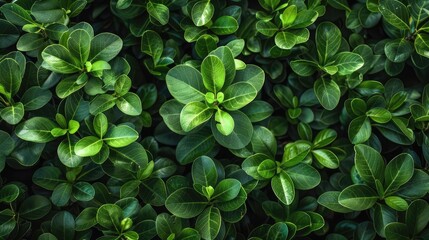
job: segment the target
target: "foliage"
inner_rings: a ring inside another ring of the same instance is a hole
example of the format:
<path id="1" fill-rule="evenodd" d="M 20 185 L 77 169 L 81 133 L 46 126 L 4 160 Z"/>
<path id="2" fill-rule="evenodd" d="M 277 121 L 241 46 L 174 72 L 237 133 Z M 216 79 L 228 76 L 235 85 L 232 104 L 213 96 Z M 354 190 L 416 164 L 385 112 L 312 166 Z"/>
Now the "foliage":
<path id="1" fill-rule="evenodd" d="M 10 1 L 0 0 L 0 239 L 129 239 L 265 239 L 429 239 L 429 233 L 429 23 L 429 0 L 257 0 L 22 0 Z"/>

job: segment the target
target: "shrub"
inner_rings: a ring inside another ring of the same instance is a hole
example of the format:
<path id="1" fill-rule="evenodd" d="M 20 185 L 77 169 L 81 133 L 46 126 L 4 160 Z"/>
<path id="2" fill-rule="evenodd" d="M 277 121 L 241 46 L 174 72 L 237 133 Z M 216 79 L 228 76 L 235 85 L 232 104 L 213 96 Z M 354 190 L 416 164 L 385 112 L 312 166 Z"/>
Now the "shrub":
<path id="1" fill-rule="evenodd" d="M 429 239 L 429 84 L 429 1 L 423 0 L 254 0 L 21 0 L 0 2 L 0 239 L 130 239 L 280 239 L 390 239 Z"/>

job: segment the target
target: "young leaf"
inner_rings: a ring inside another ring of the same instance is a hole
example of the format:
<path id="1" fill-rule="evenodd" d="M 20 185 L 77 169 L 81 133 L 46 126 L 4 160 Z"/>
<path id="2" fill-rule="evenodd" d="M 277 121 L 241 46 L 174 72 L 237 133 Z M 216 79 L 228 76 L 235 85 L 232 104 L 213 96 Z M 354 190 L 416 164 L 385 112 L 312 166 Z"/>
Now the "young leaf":
<path id="1" fill-rule="evenodd" d="M 219 123 L 216 124 L 216 126 L 219 132 L 226 136 L 232 133 L 234 129 L 234 120 L 228 112 L 224 111 L 223 111 L 219 109 L 219 110 L 216 111 L 215 116 L 215 121 Z"/>
<path id="2" fill-rule="evenodd" d="M 293 201 L 295 197 L 295 189 L 294 184 L 292 180 L 288 174 L 283 171 L 276 175 L 272 178 L 271 183 L 272 189 L 277 198 L 283 203 L 287 205 L 290 205 Z"/>
<path id="3" fill-rule="evenodd" d="M 103 141 L 100 139 L 96 137 L 92 136 L 88 136 L 79 140 L 76 144 L 74 148 L 76 155 L 83 157 L 93 156 L 100 152 L 101 149 L 103 145 Z"/>
<path id="4" fill-rule="evenodd" d="M 217 92 L 221 90 L 225 82 L 225 68 L 222 62 L 218 57 L 213 55 L 208 55 L 203 61 L 201 67 L 201 72 L 203 80 L 204 85 L 207 90 L 212 92 L 216 94 Z"/>
<path id="5" fill-rule="evenodd" d="M 205 104 L 201 102 L 191 102 L 187 104 L 183 108 L 180 114 L 180 124 L 182 128 L 185 132 L 188 132 L 197 127 L 208 121 L 212 116 L 213 114 L 213 110 Z"/>
<path id="6" fill-rule="evenodd" d="M 139 135 L 137 131 L 127 125 L 121 125 L 112 127 L 112 128 L 108 131 L 103 139 L 105 143 L 111 147 L 116 148 L 124 147 L 129 145 L 133 142 L 137 140 L 139 137 Z"/>
<path id="7" fill-rule="evenodd" d="M 340 194 L 338 198 L 338 202 L 343 206 L 347 208 L 351 209 L 355 211 L 362 211 L 371 208 L 376 202 L 378 198 L 377 194 L 374 190 L 369 187 L 365 185 L 351 185 L 343 190 Z"/>

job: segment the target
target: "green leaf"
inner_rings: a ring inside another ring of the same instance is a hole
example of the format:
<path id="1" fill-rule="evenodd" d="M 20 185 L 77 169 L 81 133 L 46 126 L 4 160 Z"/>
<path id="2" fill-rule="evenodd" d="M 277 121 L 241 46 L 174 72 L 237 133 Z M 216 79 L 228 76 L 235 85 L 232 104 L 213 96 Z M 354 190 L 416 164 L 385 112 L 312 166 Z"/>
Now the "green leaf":
<path id="1" fill-rule="evenodd" d="M 388 206 L 383 204 L 375 204 L 374 209 L 374 214 L 373 219 L 375 231 L 382 237 L 385 237 L 385 226 L 389 223 L 397 221 L 397 212 Z"/>
<path id="2" fill-rule="evenodd" d="M 218 57 L 222 62 L 225 68 L 225 81 L 224 86 L 229 86 L 233 81 L 236 76 L 236 74 L 235 63 L 233 54 L 230 48 L 225 46 L 221 46 L 209 53 L 209 55 L 213 55 Z M 255 73 L 256 77 L 260 77 L 261 74 L 257 74 L 254 72 L 252 73 Z M 248 69 L 250 65 L 247 65 L 246 69 Z M 238 77 L 238 73 L 242 71 L 238 71 L 237 74 L 237 79 Z M 263 72 L 261 68 L 262 73 L 263 75 Z M 255 75 L 250 75 L 253 76 Z"/>
<path id="3" fill-rule="evenodd" d="M 257 31 L 264 35 L 268 37 L 270 37 L 274 36 L 275 33 L 279 30 L 277 26 L 271 22 L 269 20 L 268 22 L 264 21 L 261 20 L 256 23 L 256 27 Z"/>
<path id="4" fill-rule="evenodd" d="M 51 99 L 52 98 L 52 94 L 50 91 L 37 86 L 34 86 L 27 89 L 22 96 L 20 100 L 24 105 L 25 110 L 28 111 L 36 110 L 41 108 L 47 104 Z"/>
<path id="5" fill-rule="evenodd" d="M 37 1 L 32 5 L 31 10 L 31 14 L 35 17 L 36 21 L 40 22 L 41 23 L 50 23 L 59 21 L 65 14 L 58 1 L 54 0 L 45 0 L 41 1 Z"/>
<path id="6" fill-rule="evenodd" d="M 403 211 L 407 210 L 409 206 L 408 205 L 407 201 L 400 197 L 396 196 L 390 196 L 385 198 L 385 203 L 390 207 L 396 210 L 397 211 Z"/>
<path id="7" fill-rule="evenodd" d="M 239 149 L 243 148 L 249 144 L 253 133 L 253 129 L 252 124 L 249 119 L 246 115 L 239 111 L 233 111 L 229 113 L 233 119 L 234 123 L 234 128 L 232 133 L 226 136 L 217 130 L 215 118 L 211 120 L 211 129 L 216 140 L 219 144 L 230 149 Z"/>
<path id="8" fill-rule="evenodd" d="M 392 115 L 387 109 L 379 107 L 375 107 L 366 112 L 366 115 L 372 119 L 374 121 L 378 123 L 385 123 L 389 122 L 392 118 Z"/>
<path id="9" fill-rule="evenodd" d="M 272 179 L 271 182 L 271 186 L 274 193 L 279 200 L 283 203 L 287 205 L 290 205 L 293 201 L 295 197 L 295 189 L 293 181 L 287 173 L 281 170 L 280 174 L 275 175 Z"/>
<path id="10" fill-rule="evenodd" d="M 7 184 L 9 185 L 4 185 L 0 190 L 0 202 L 9 203 L 10 203 L 16 200 L 19 195 L 20 191 L 19 187 L 17 185 L 13 184 Z"/>
<path id="11" fill-rule="evenodd" d="M 311 149 L 311 145 L 308 142 L 304 141 L 296 141 L 298 142 L 289 143 L 285 145 L 284 149 L 284 153 L 282 159 L 282 164 L 286 167 L 290 167 L 294 166 L 304 160 L 309 153 Z"/>
<path id="12" fill-rule="evenodd" d="M 206 156 L 202 156 L 194 160 L 192 167 L 192 179 L 194 184 L 195 185 L 198 192 L 201 187 L 216 186 L 218 177 L 216 166 L 212 159 Z"/>
<path id="13" fill-rule="evenodd" d="M 409 228 L 406 224 L 397 222 L 393 222 L 388 224 L 385 226 L 385 231 L 386 239 L 404 240 L 408 240 L 412 238 L 409 237 Z"/>
<path id="14" fill-rule="evenodd" d="M 20 102 L 18 102 L 10 106 L 4 108 L 0 110 L 0 117 L 4 120 L 9 124 L 14 125 L 18 124 L 22 119 L 24 116 L 24 105 Z"/>
<path id="15" fill-rule="evenodd" d="M 86 202 L 86 201 L 90 201 L 94 198 L 95 194 L 95 190 L 93 186 L 90 184 L 86 182 L 78 182 L 74 184 L 73 183 L 73 188 L 72 192 L 73 196 L 76 200 Z"/>
<path id="16" fill-rule="evenodd" d="M 119 233 L 121 232 L 121 225 L 120 223 L 123 217 L 123 211 L 118 205 L 114 204 L 104 204 L 98 208 L 96 216 L 96 219 L 99 225 L 107 229 L 115 231 Z"/>
<path id="17" fill-rule="evenodd" d="M 287 7 L 280 16 L 280 19 L 282 23 L 282 27 L 284 28 L 290 25 L 294 22 L 297 17 L 297 6 L 295 5 L 291 5 Z"/>
<path id="18" fill-rule="evenodd" d="M 49 166 L 45 166 L 36 170 L 33 175 L 32 178 L 33 183 L 45 189 L 53 191 L 57 185 L 64 182 L 64 180 L 62 180 L 61 172 L 57 167 Z"/>
<path id="19" fill-rule="evenodd" d="M 239 28 L 237 20 L 231 16 L 221 16 L 215 20 L 213 24 L 210 28 L 216 35 L 228 35 L 236 32 L 238 29 Z"/>
<path id="20" fill-rule="evenodd" d="M 210 1 L 202 0 L 203 1 L 199 1 L 192 7 L 191 16 L 193 23 L 198 27 L 206 25 L 212 18 L 215 10 L 214 6 Z"/>
<path id="21" fill-rule="evenodd" d="M 79 59 L 80 65 L 85 64 L 88 59 L 90 51 L 91 37 L 85 30 L 81 29 L 77 29 L 70 33 L 69 37 L 67 41 L 67 47 L 74 58 Z"/>
<path id="22" fill-rule="evenodd" d="M 305 190 L 311 189 L 315 187 L 320 184 L 321 180 L 321 177 L 318 171 L 313 167 L 312 166 L 305 163 L 300 163 L 288 169 L 287 168 L 287 173 L 292 180 L 296 189 Z"/>
<path id="23" fill-rule="evenodd" d="M 215 141 L 214 137 L 211 133 L 210 129 L 204 128 L 197 132 L 188 135 L 181 139 L 178 143 L 176 150 L 176 158 L 179 163 L 183 165 L 193 162 L 196 158 L 208 154 L 212 151 L 215 146 Z"/>
<path id="24" fill-rule="evenodd" d="M 78 156 L 82 157 L 86 157 L 93 156 L 100 152 L 101 149 L 103 145 L 103 140 L 94 136 L 88 136 L 81 139 L 75 144 L 74 151 Z"/>
<path id="25" fill-rule="evenodd" d="M 316 72 L 318 68 L 317 64 L 312 61 L 306 60 L 294 60 L 290 62 L 290 65 L 293 71 L 300 76 L 307 77 L 307 76 L 311 76 Z"/>
<path id="26" fill-rule="evenodd" d="M 0 48 L 6 48 L 15 44 L 20 37 L 20 33 L 18 29 L 11 22 L 1 19 L 0 20 Z M 0 7 L 0 11 L 2 11 L 1 9 Z"/>
<path id="27" fill-rule="evenodd" d="M 418 54 L 427 58 L 429 58 L 429 34 L 422 33 L 417 35 L 414 43 L 415 49 Z"/>
<path id="28" fill-rule="evenodd" d="M 257 167 L 257 174 L 263 178 L 266 179 L 271 179 L 277 172 L 277 166 L 276 162 L 270 159 L 264 159 Z"/>
<path id="29" fill-rule="evenodd" d="M 410 180 L 414 173 L 414 162 L 412 156 L 406 153 L 404 153 L 399 155 L 394 158 L 387 164 L 384 172 L 385 186 L 385 191 L 386 195 L 392 194 L 404 184 Z"/>
<path id="30" fill-rule="evenodd" d="M 370 137 L 372 132 L 371 123 L 367 117 L 365 116 L 361 116 L 352 120 L 349 125 L 348 131 L 349 139 L 353 144 L 357 144 L 366 142 Z"/>
<path id="31" fill-rule="evenodd" d="M 237 179 L 233 179 L 232 178 L 228 179 L 224 179 L 219 182 L 216 186 L 214 192 L 213 196 L 212 194 L 212 199 L 219 201 L 224 202 L 232 200 L 237 197 L 241 189 L 241 184 Z"/>
<path id="32" fill-rule="evenodd" d="M 221 220 L 222 220 L 220 212 L 218 208 L 214 207 L 210 207 L 206 209 L 198 216 L 198 217 L 195 224 L 195 228 L 199 231 L 200 234 L 203 239 L 215 239 L 219 232 L 221 228 Z"/>
<path id="33" fill-rule="evenodd" d="M 180 219 L 175 216 L 172 216 L 166 213 L 162 213 L 157 216 L 156 217 L 156 231 L 161 239 L 168 239 L 168 237 L 172 234 L 174 235 L 179 233 L 181 231 L 182 227 L 182 223 Z"/>
<path id="34" fill-rule="evenodd" d="M 8 21 L 18 26 L 23 26 L 26 24 L 30 24 L 35 23 L 28 11 L 27 11 L 19 5 L 14 3 L 7 3 L 2 6 L 1 6 L 0 10 L 4 15 Z"/>
<path id="35" fill-rule="evenodd" d="M 355 165 L 361 179 L 368 184 L 374 186 L 376 179 L 383 183 L 384 176 L 384 163 L 382 157 L 379 152 L 371 147 L 363 144 L 359 144 L 354 146 L 355 154 Z"/>
<path id="36" fill-rule="evenodd" d="M 75 77 L 72 76 L 67 78 L 62 79 L 56 87 L 56 92 L 57 96 L 61 98 L 65 98 L 74 93 L 85 86 L 85 84 L 78 84 L 78 83 L 75 78 Z"/>
<path id="37" fill-rule="evenodd" d="M 52 193 L 51 200 L 54 205 L 59 207 L 64 206 L 69 202 L 71 196 L 72 190 L 72 184 L 70 183 L 60 183 L 60 184 L 56 186 Z"/>
<path id="38" fill-rule="evenodd" d="M 319 196 L 317 202 L 321 205 L 335 212 L 344 213 L 348 213 L 354 211 L 350 209 L 345 207 L 340 204 L 339 205 L 338 198 L 341 192 L 337 191 L 326 191 Z"/>
<path id="39" fill-rule="evenodd" d="M 100 33 L 94 37 L 91 41 L 90 52 L 88 60 L 93 63 L 99 60 L 102 60 L 108 62 L 114 58 L 121 51 L 123 43 L 121 38 L 115 34 L 109 33 Z"/>
<path id="40" fill-rule="evenodd" d="M 401 2 L 397 0 L 380 0 L 379 9 L 380 12 L 388 23 L 392 25 L 396 28 L 402 30 L 409 30 L 410 28 L 408 24 L 409 18 L 409 13 L 407 7 Z"/>
<path id="41" fill-rule="evenodd" d="M 376 202 L 378 198 L 377 194 L 374 190 L 369 187 L 365 185 L 351 185 L 343 190 L 340 194 L 338 198 L 338 202 L 343 206 L 347 208 L 351 209 L 355 211 L 362 211 L 371 208 Z"/>
<path id="42" fill-rule="evenodd" d="M 318 150 L 313 150 L 312 153 L 316 159 L 318 163 L 327 168 L 334 169 L 338 168 L 339 166 L 339 161 L 338 157 L 335 153 L 330 150 L 326 149 L 316 149 Z"/>
<path id="43" fill-rule="evenodd" d="M 59 44 L 52 44 L 45 48 L 42 52 L 42 57 L 44 61 L 42 65 L 45 68 L 56 73 L 69 74 L 78 72 L 82 70 L 82 66 L 79 63 L 77 59 L 75 59 L 67 48 Z"/>
<path id="44" fill-rule="evenodd" d="M 233 132 L 234 128 L 234 120 L 228 112 L 218 109 L 215 114 L 215 118 L 217 130 L 224 135 L 227 136 Z"/>
<path id="45" fill-rule="evenodd" d="M 116 106 L 125 114 L 132 116 L 137 116 L 141 114 L 142 112 L 142 108 L 141 101 L 138 95 L 132 92 L 129 92 L 124 95 L 116 100 Z"/>
<path id="46" fill-rule="evenodd" d="M 213 110 L 205 104 L 201 102 L 191 102 L 187 104 L 183 108 L 180 114 L 180 124 L 182 128 L 185 132 L 188 132 L 197 127 L 208 121 L 212 116 L 213 114 Z"/>
<path id="47" fill-rule="evenodd" d="M 124 147 L 129 145 L 133 142 L 137 140 L 139 137 L 139 135 L 137 131 L 127 125 L 118 125 L 120 126 L 115 126 L 111 128 L 110 129 L 107 133 L 103 140 L 104 140 L 105 143 L 111 147 L 116 148 Z"/>
<path id="48" fill-rule="evenodd" d="M 222 101 L 222 106 L 226 109 L 230 111 L 234 111 L 239 109 L 245 106 L 255 99 L 257 95 L 257 91 L 253 86 L 252 84 L 245 82 L 238 82 L 231 85 L 225 90 L 224 95 L 225 93 L 225 98 L 223 102 Z"/>
<path id="49" fill-rule="evenodd" d="M 335 65 L 338 69 L 338 74 L 341 75 L 347 75 L 351 74 L 355 72 L 363 66 L 364 66 L 364 60 L 359 54 L 350 52 L 342 52 L 335 55 Z"/>
<path id="50" fill-rule="evenodd" d="M 94 207 L 87 207 L 82 210 L 77 217 L 76 216 L 75 223 L 76 231 L 84 231 L 89 229 L 97 224 L 96 216 L 97 212 L 98 209 Z"/>
<path id="51" fill-rule="evenodd" d="M 153 59 L 154 64 L 157 65 L 162 55 L 163 49 L 164 49 L 163 42 L 161 38 L 158 33 L 152 30 L 148 30 L 143 33 L 141 43 L 141 51 L 146 54 L 152 57 Z"/>
<path id="52" fill-rule="evenodd" d="M 19 209 L 19 213 L 20 217 L 21 217 L 28 220 L 36 220 L 40 219 L 45 216 L 50 212 L 51 208 L 51 202 L 46 197 L 38 195 L 32 195 L 27 198 L 22 202 L 20 207 Z"/>
<path id="53" fill-rule="evenodd" d="M 337 53 L 340 47 L 341 43 L 341 32 L 338 27 L 334 24 L 330 22 L 324 22 L 319 24 L 316 30 L 316 41 L 317 51 L 320 64 L 325 65 L 329 60 L 329 59 Z"/>
<path id="54" fill-rule="evenodd" d="M 403 38 L 399 38 L 401 39 L 396 39 L 387 43 L 386 44 L 384 48 L 385 53 L 387 58 L 391 61 L 397 63 L 403 62 L 407 60 L 411 55 L 413 51 L 413 47 L 411 43 L 407 40 Z"/>
<path id="55" fill-rule="evenodd" d="M 75 231 L 75 223 L 73 215 L 69 212 L 65 211 L 61 211 L 54 215 L 51 220 L 51 230 L 54 235 L 59 239 L 69 240 L 73 240 L 74 239 Z"/>
<path id="56" fill-rule="evenodd" d="M 169 91 L 174 98 L 181 103 L 186 104 L 192 102 L 198 102 L 204 100 L 204 96 L 206 91 L 204 87 L 203 82 L 202 76 L 200 72 L 194 68 L 186 65 L 179 65 L 168 71 L 166 78 L 166 83 Z"/>
<path id="57" fill-rule="evenodd" d="M 429 221 L 429 207 L 428 203 L 424 200 L 420 199 L 416 199 L 410 204 L 408 209 L 407 210 L 405 220 L 407 226 L 411 233 L 414 235 L 418 234 L 426 228 Z"/>
<path id="58" fill-rule="evenodd" d="M 75 145 L 76 141 L 75 138 L 71 138 L 73 139 L 72 141 L 65 139 L 60 143 L 57 150 L 57 154 L 62 164 L 63 164 L 68 167 L 76 167 L 80 165 L 83 161 L 83 157 L 79 156 L 75 153 Z"/>
<path id="59" fill-rule="evenodd" d="M 309 30 L 306 28 L 303 29 L 295 30 L 282 31 L 277 33 L 275 37 L 275 43 L 279 48 L 283 49 L 288 50 L 292 48 L 297 44 L 303 43 L 307 41 L 308 41 L 310 34 Z"/>
<path id="60" fill-rule="evenodd" d="M 206 89 L 216 94 L 217 92 L 221 90 L 225 82 L 225 68 L 222 62 L 218 57 L 213 55 L 208 55 L 203 61 L 201 65 L 201 72 L 203 80 L 204 85 Z"/>
<path id="61" fill-rule="evenodd" d="M 180 124 L 180 114 L 182 109 L 184 105 L 180 103 L 174 99 L 167 101 L 160 107 L 159 112 L 164 122 L 168 127 L 169 129 L 175 133 L 185 135 L 186 132 L 183 130 Z"/>
<path id="62" fill-rule="evenodd" d="M 155 3 L 154 3 L 151 1 L 149 1 L 146 6 L 147 12 L 148 10 L 149 15 L 162 25 L 166 25 L 168 23 L 169 19 L 169 11 L 168 7 L 163 4 Z"/>
<path id="63" fill-rule="evenodd" d="M 19 51 L 32 51 L 40 48 L 45 46 L 45 39 L 42 35 L 35 33 L 25 33 L 27 34 L 23 34 L 19 39 L 16 46 Z"/>
<path id="64" fill-rule="evenodd" d="M 267 234 L 267 239 L 274 240 L 280 240 L 287 239 L 289 232 L 289 230 L 287 224 L 282 222 L 277 222 L 269 228 L 269 230 Z"/>
<path id="65" fill-rule="evenodd" d="M 429 13 L 427 10 L 429 6 L 429 4 L 427 1 L 423 0 L 415 0 L 417 1 L 410 2 L 411 6 L 410 12 L 412 17 L 415 21 L 417 26 L 422 22 L 429 17 Z"/>
<path id="66" fill-rule="evenodd" d="M 134 142 L 129 145 L 125 147 L 117 148 L 111 148 L 109 157 L 111 161 L 116 162 L 121 162 L 126 164 L 130 164 L 134 163 L 140 171 L 146 168 L 148 163 L 148 158 L 147 153 L 143 146 L 136 142 Z"/>
<path id="67" fill-rule="evenodd" d="M 337 83 L 333 80 L 326 80 L 322 78 L 320 78 L 315 81 L 314 86 L 314 91 L 317 98 L 323 107 L 328 110 L 333 110 L 338 104 L 341 96 L 341 92 L 339 87 Z"/>
<path id="68" fill-rule="evenodd" d="M 0 94 L 3 94 L 9 99 L 15 95 L 18 91 L 21 85 L 22 79 L 22 72 L 18 62 L 11 58 L 6 58 L 0 61 L 0 73 L 2 77 L 0 79 Z"/>
<path id="69" fill-rule="evenodd" d="M 16 135 L 20 138 L 26 141 L 38 143 L 43 143 L 50 142 L 56 138 L 52 136 L 51 131 L 53 128 L 58 127 L 55 123 L 48 119 L 43 117 L 34 117 L 18 125 L 15 130 Z"/>
<path id="70" fill-rule="evenodd" d="M 276 155 L 277 151 L 277 142 L 272 132 L 268 129 L 264 127 L 260 126 L 255 126 L 251 141 L 253 152 L 258 153 L 262 153 L 274 159 Z"/>
<path id="71" fill-rule="evenodd" d="M 114 97 L 114 96 L 107 94 L 102 94 L 98 95 L 90 102 L 89 111 L 92 115 L 96 115 L 103 112 L 108 110 L 115 106 L 115 105 L 117 98 Z"/>
<path id="72" fill-rule="evenodd" d="M 195 45 L 195 50 L 198 55 L 198 56 L 202 57 L 202 58 L 206 56 L 212 51 L 216 49 L 218 41 L 219 41 L 218 38 L 208 34 L 203 34 L 205 35 L 200 36 L 197 41 Z"/>
<path id="73" fill-rule="evenodd" d="M 195 217 L 199 215 L 203 212 L 207 205 L 207 202 L 205 198 L 190 188 L 182 188 L 177 190 L 167 197 L 165 204 L 165 207 L 173 214 L 178 217 L 185 218 L 191 218 Z"/>

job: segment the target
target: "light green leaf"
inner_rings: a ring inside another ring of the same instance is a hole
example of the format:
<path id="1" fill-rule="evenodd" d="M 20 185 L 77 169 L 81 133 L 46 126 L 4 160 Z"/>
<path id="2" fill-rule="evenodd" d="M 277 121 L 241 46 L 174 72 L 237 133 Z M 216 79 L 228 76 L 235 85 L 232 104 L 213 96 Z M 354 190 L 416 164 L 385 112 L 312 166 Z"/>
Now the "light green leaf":
<path id="1" fill-rule="evenodd" d="M 271 22 L 269 20 L 268 22 L 264 21 L 261 20 L 256 23 L 256 27 L 257 31 L 264 35 L 268 37 L 270 37 L 274 36 L 275 33 L 279 30 L 277 26 Z"/>
<path id="2" fill-rule="evenodd" d="M 43 117 L 34 117 L 18 125 L 15 130 L 16 135 L 20 138 L 26 141 L 38 143 L 45 143 L 51 141 L 56 138 L 52 136 L 51 131 L 53 128 L 58 127 L 55 123 L 48 119 Z"/>
<path id="3" fill-rule="evenodd" d="M 369 187 L 365 185 L 351 185 L 343 190 L 340 194 L 338 198 L 339 203 L 343 206 L 347 208 L 351 209 L 355 211 L 362 211 L 371 208 L 376 202 L 378 198 L 377 194 L 374 190 Z"/>
<path id="4" fill-rule="evenodd" d="M 191 17 L 194 24 L 198 27 L 203 26 L 209 22 L 212 18 L 215 10 L 213 5 L 210 1 L 202 0 L 203 1 L 198 1 L 192 8 L 191 13 Z"/>
<path id="5" fill-rule="evenodd" d="M 313 150 L 312 153 L 316 159 L 318 163 L 327 168 L 334 169 L 338 168 L 339 166 L 339 161 L 338 157 L 335 153 L 330 150 L 326 149 L 315 149 L 317 150 Z"/>
<path id="6" fill-rule="evenodd" d="M 147 12 L 148 10 L 149 15 L 162 25 L 166 25 L 168 23 L 169 19 L 169 9 L 166 5 L 158 3 L 155 3 L 151 1 L 149 1 L 146 6 Z"/>
<path id="7" fill-rule="evenodd" d="M 79 61 L 81 65 L 85 64 L 88 59 L 90 51 L 91 37 L 85 30 L 81 29 L 77 29 L 70 33 L 69 37 L 67 41 L 67 45 L 68 49 L 73 56 L 74 58 L 79 59 Z"/>
<path id="8" fill-rule="evenodd" d="M 275 39 L 275 43 L 279 48 L 283 49 L 288 50 L 292 48 L 297 44 L 303 43 L 307 41 L 308 41 L 310 34 L 309 30 L 306 28 L 303 29 L 295 30 L 282 31 L 276 34 Z"/>
<path id="9" fill-rule="evenodd" d="M 341 43 L 341 32 L 338 27 L 334 24 L 330 22 L 324 22 L 319 24 L 316 30 L 316 43 L 319 61 L 324 66 L 329 60 L 329 59 L 337 53 L 340 47 Z"/>
<path id="10" fill-rule="evenodd" d="M 221 16 L 215 20 L 213 24 L 210 28 L 215 34 L 220 35 L 228 35 L 236 32 L 238 29 L 239 28 L 237 20 L 231 16 Z"/>
<path id="11" fill-rule="evenodd" d="M 216 126 L 219 132 L 226 136 L 232 133 L 234 129 L 234 120 L 228 112 L 218 109 L 215 114 L 215 116 Z"/>
<path id="12" fill-rule="evenodd" d="M 257 95 L 257 91 L 253 86 L 252 84 L 244 82 L 238 82 L 231 85 L 225 90 L 224 95 L 225 93 L 225 98 L 222 104 L 222 106 L 226 109 L 230 111 L 234 111 L 239 109 L 245 106 L 255 99 Z"/>
<path id="13" fill-rule="evenodd" d="M 86 157 L 93 156 L 100 152 L 101 149 L 103 145 L 103 141 L 100 139 L 94 136 L 88 136 L 79 140 L 75 145 L 74 150 L 75 154 L 81 157 Z"/>
<path id="14" fill-rule="evenodd" d="M 201 65 L 201 72 L 203 80 L 204 85 L 206 89 L 216 94 L 217 92 L 221 90 L 225 82 L 225 68 L 222 62 L 218 57 L 213 55 L 208 55 L 203 61 Z"/>
<path id="15" fill-rule="evenodd" d="M 111 127 L 109 131 L 108 131 L 103 139 L 105 143 L 111 147 L 116 148 L 124 147 L 129 145 L 135 141 L 139 138 L 139 135 L 137 131 L 127 125 L 120 125 L 118 126 Z"/>
<path id="16" fill-rule="evenodd" d="M 321 180 L 321 177 L 318 171 L 313 167 L 312 166 L 305 163 L 300 163 L 286 170 L 289 176 L 292 180 L 296 189 L 304 190 L 308 190 L 313 188 L 320 184 Z"/>
<path id="17" fill-rule="evenodd" d="M 14 104 L 6 107 L 0 110 L 0 117 L 4 120 L 9 124 L 14 125 L 18 124 L 22 119 L 24 115 L 24 105 L 20 102 L 18 102 Z"/>
<path id="18" fill-rule="evenodd" d="M 353 73 L 359 69 L 364 65 L 364 60 L 359 54 L 350 52 L 342 52 L 335 55 L 335 65 L 338 69 L 338 74 L 341 75 L 348 75 Z"/>
<path id="19" fill-rule="evenodd" d="M 116 105 L 118 108 L 120 110 L 125 114 L 132 116 L 137 116 L 141 114 L 142 112 L 142 106 L 141 101 L 138 95 L 132 92 L 129 92 L 124 95 L 116 100 Z"/>
<path id="20" fill-rule="evenodd" d="M 366 141 L 370 138 L 372 132 L 371 123 L 367 117 L 365 116 L 361 116 L 352 120 L 349 125 L 348 132 L 349 139 L 353 144 L 357 144 L 362 143 Z"/>
<path id="21" fill-rule="evenodd" d="M 290 205 L 293 201 L 295 197 L 295 189 L 294 184 L 292 180 L 288 174 L 283 171 L 276 175 L 272 178 L 271 183 L 272 189 L 277 198 L 283 203 L 287 205 Z"/>
<path id="22" fill-rule="evenodd" d="M 429 58 L 429 34 L 422 33 L 417 35 L 414 43 L 415 49 L 418 54 L 427 58 Z"/>
<path id="23" fill-rule="evenodd" d="M 185 132 L 188 132 L 197 127 L 208 121 L 212 116 L 213 114 L 213 110 L 205 104 L 201 102 L 191 102 L 187 104 L 186 104 L 184 108 L 182 110 L 180 114 L 180 124 L 182 128 Z"/>
<path id="24" fill-rule="evenodd" d="M 117 232 L 121 232 L 121 226 L 120 222 L 123 218 L 123 211 L 118 205 L 114 204 L 104 204 L 98 208 L 96 216 L 96 219 L 99 225 L 107 229 L 116 231 Z"/>

